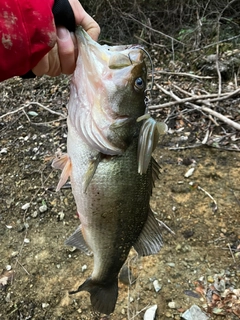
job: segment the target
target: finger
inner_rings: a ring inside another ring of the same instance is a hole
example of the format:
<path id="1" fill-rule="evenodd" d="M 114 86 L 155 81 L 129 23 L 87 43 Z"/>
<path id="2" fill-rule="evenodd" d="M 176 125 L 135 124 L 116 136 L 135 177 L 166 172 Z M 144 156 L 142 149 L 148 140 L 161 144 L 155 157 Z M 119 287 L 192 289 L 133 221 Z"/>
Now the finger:
<path id="1" fill-rule="evenodd" d="M 59 76 L 61 73 L 61 65 L 59 56 L 58 51 L 58 44 L 56 43 L 54 47 L 48 54 L 48 62 L 49 68 L 47 72 L 45 74 L 50 76 L 52 77 Z"/>
<path id="2" fill-rule="evenodd" d="M 66 28 L 62 27 L 58 27 L 60 28 L 57 28 L 57 39 L 58 51 L 59 59 L 61 67 L 61 72 L 65 74 L 72 74 L 74 71 L 76 63 L 76 49 L 74 43 L 75 42 L 76 44 L 75 38 L 73 35 L 72 37 L 70 33 Z"/>
<path id="3" fill-rule="evenodd" d="M 46 54 L 38 63 L 32 70 L 35 75 L 37 76 L 41 76 L 45 74 L 49 71 L 49 67 L 48 54 Z"/>
<path id="4" fill-rule="evenodd" d="M 93 40 L 97 41 L 98 37 L 100 33 L 100 28 L 96 21 L 84 10 L 82 6 L 78 0 L 69 0 L 69 2 L 73 10 L 76 22 L 77 25 L 81 25 L 93 39 Z"/>
<path id="5" fill-rule="evenodd" d="M 55 45 L 51 51 L 44 56 L 32 70 L 33 72 L 36 76 L 48 75 L 53 77 L 57 76 L 61 74 L 61 67 L 58 55 L 58 51 L 57 44 L 55 44 Z"/>

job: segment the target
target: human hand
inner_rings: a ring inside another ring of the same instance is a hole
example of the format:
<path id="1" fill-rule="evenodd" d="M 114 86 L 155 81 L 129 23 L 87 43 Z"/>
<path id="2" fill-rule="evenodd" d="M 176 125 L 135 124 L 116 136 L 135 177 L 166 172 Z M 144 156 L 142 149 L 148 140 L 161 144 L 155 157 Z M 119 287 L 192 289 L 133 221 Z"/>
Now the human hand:
<path id="1" fill-rule="evenodd" d="M 35 75 L 40 76 L 45 74 L 53 77 L 62 74 L 71 74 L 74 72 L 76 65 L 76 61 L 78 52 L 76 39 L 74 33 L 70 32 L 64 27 L 57 27 L 57 39 L 55 45 L 51 51 L 44 56 L 32 70 Z M 68 0 L 72 8 L 75 17 L 76 25 L 81 25 L 88 33 L 94 40 L 97 40 L 100 32 L 100 28 L 96 21 L 90 16 L 87 13 L 79 2 L 78 0 Z"/>

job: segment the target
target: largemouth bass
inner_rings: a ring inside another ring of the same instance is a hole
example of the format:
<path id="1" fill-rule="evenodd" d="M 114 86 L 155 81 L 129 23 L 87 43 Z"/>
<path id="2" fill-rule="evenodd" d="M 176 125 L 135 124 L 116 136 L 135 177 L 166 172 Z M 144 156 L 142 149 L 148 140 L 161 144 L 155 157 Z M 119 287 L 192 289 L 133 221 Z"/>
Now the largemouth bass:
<path id="1" fill-rule="evenodd" d="M 82 28 L 78 28 L 76 32 L 79 54 L 77 65 L 71 83 L 71 91 L 68 106 L 68 122 L 67 154 L 57 156 L 53 163 L 53 167 L 63 169 L 57 189 L 59 190 L 70 176 L 72 190 L 76 203 L 81 225 L 66 242 L 79 248 L 88 253 L 92 252 L 94 257 L 94 267 L 91 276 L 74 292 L 89 291 L 93 309 L 105 314 L 111 314 L 114 310 L 118 294 L 118 275 L 132 247 L 142 256 L 158 253 L 162 245 L 159 225 L 150 208 L 149 202 L 154 181 L 158 175 L 159 169 L 157 164 L 151 156 L 158 138 L 157 123 L 148 116 L 143 116 L 145 112 L 145 95 L 147 71 L 142 48 L 132 46 L 102 46 L 92 40 Z"/>

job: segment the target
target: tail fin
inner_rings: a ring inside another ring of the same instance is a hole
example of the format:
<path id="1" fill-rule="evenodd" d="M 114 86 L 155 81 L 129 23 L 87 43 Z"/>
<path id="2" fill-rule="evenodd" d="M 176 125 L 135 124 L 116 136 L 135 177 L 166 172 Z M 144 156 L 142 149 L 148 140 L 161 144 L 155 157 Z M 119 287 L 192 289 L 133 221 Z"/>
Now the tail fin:
<path id="1" fill-rule="evenodd" d="M 81 285 L 79 287 L 76 291 L 72 291 L 68 293 L 73 294 L 74 294 L 81 291 L 88 291 L 90 294 L 91 303 L 94 310 L 104 314 L 108 315 L 114 311 L 118 295 L 118 279 L 114 280 L 114 282 L 110 283 L 99 283 L 91 279 L 91 277 L 90 277 Z"/>

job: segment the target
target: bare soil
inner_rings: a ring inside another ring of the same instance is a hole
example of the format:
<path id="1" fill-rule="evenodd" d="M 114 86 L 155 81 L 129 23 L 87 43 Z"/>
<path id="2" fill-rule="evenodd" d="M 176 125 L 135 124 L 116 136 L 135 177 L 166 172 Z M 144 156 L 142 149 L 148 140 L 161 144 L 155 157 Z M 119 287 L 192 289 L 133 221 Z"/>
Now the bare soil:
<path id="1" fill-rule="evenodd" d="M 173 130 L 173 133 L 166 136 L 160 142 L 154 155 L 161 167 L 161 178 L 156 184 L 151 202 L 159 220 L 163 221 L 175 234 L 171 233 L 163 228 L 164 247 L 158 255 L 138 259 L 132 251 L 128 264 L 137 280 L 130 286 L 119 283 L 119 296 L 114 314 L 109 318 L 113 320 L 142 319 L 146 307 L 157 304 L 156 320 L 165 319 L 180 319 L 183 312 L 195 304 L 212 319 L 239 319 L 239 296 L 224 298 L 222 295 L 226 288 L 240 289 L 240 257 L 239 253 L 240 235 L 239 217 L 240 211 L 240 153 L 206 145 L 194 148 L 187 148 L 193 132 Z M 60 174 L 51 168 L 51 158 L 58 147 L 65 152 L 67 130 L 65 120 L 36 105 L 32 105 L 16 112 L 0 118 L 0 167 L 0 319 L 6 320 L 29 319 L 82 319 L 101 319 L 92 312 L 88 293 L 83 292 L 69 296 L 68 291 L 76 288 L 91 274 L 93 259 L 80 252 L 65 246 L 64 241 L 75 229 L 79 223 L 76 213 L 76 208 L 70 188 L 65 188 L 56 194 L 55 190 Z M 23 81 L 16 78 L 0 84 L 0 110 L 3 115 L 33 101 L 47 105 L 53 110 L 65 114 L 68 94 L 68 78 L 49 80 L 45 78 Z M 183 177 L 192 165 L 196 169 L 189 178 Z M 153 285 L 153 280 L 158 280 L 161 290 L 156 292 Z M 216 291 L 216 282 L 221 282 L 224 287 L 221 291 Z M 183 136 L 189 138 L 181 150 L 180 145 Z M 218 307 L 221 301 L 223 307 Z"/>

